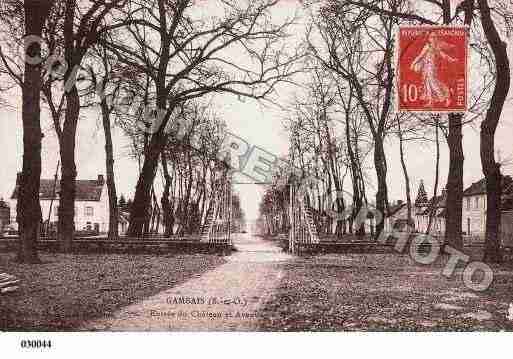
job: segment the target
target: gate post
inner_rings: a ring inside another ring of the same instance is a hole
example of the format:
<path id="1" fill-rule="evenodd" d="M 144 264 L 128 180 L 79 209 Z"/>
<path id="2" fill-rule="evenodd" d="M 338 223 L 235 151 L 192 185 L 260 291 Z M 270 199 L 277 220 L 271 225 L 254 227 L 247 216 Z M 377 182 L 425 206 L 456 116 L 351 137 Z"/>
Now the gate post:
<path id="1" fill-rule="evenodd" d="M 295 243 L 296 237 L 295 239 L 296 224 L 297 226 L 296 219 L 295 196 L 295 190 L 293 180 L 290 181 L 289 190 L 289 212 L 291 227 L 289 231 L 289 251 L 294 254 L 295 252 Z"/>

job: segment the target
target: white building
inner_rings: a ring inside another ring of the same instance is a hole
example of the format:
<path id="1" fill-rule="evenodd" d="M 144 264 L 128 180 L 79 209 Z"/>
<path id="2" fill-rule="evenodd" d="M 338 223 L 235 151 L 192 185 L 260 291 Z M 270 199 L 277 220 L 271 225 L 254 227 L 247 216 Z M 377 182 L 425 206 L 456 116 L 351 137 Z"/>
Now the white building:
<path id="1" fill-rule="evenodd" d="M 486 182 L 483 180 L 474 183 L 463 192 L 462 230 L 465 234 L 469 235 L 484 236 L 486 223 L 487 196 L 486 193 Z"/>
<path id="2" fill-rule="evenodd" d="M 487 197 L 486 190 L 486 182 L 484 178 L 479 181 L 474 183 L 466 189 L 463 193 L 462 229 L 465 234 L 475 236 L 484 237 L 486 230 Z M 502 181 L 502 195 L 501 204 L 504 220 L 503 219 L 504 225 L 508 225 L 509 223 L 508 217 L 504 217 L 505 212 L 512 209 L 508 203 L 513 196 L 513 179 L 509 176 L 503 176 Z"/>
<path id="3" fill-rule="evenodd" d="M 443 235 L 445 232 L 446 222 L 445 224 L 447 192 L 443 190 L 441 195 L 434 197 L 429 200 L 422 180 L 417 193 L 416 199 L 412 207 L 412 215 L 414 223 L 414 230 L 420 233 L 425 233 L 429 225 L 430 215 L 432 214 L 430 234 Z M 485 178 L 464 189 L 463 196 L 462 221 L 462 231 L 464 235 L 478 237 L 484 237 L 486 230 L 486 213 L 487 209 L 486 186 Z M 502 219 L 501 223 L 503 232 L 512 233 L 508 228 L 512 228 L 511 221 L 513 210 L 513 179 L 509 176 L 504 176 L 502 184 L 503 195 L 502 198 Z M 391 232 L 394 225 L 402 225 L 406 222 L 407 212 L 406 206 L 401 200 L 398 205 L 392 206 L 390 212 L 385 221 L 385 230 Z"/>
<path id="4" fill-rule="evenodd" d="M 446 196 L 445 189 L 441 195 L 429 200 L 422 180 L 417 193 L 416 201 L 412 203 L 411 214 L 411 220 L 410 227 L 415 231 L 421 233 L 425 233 L 429 226 L 430 216 L 432 216 L 431 221 L 430 234 L 440 235 L 445 232 L 445 218 Z M 398 201 L 397 203 L 390 206 L 388 215 L 385 220 L 385 230 L 389 232 L 396 230 L 405 230 L 408 222 L 408 210 L 405 201 Z"/>
<path id="5" fill-rule="evenodd" d="M 109 205 L 107 189 L 103 175 L 98 175 L 97 179 L 91 180 L 76 180 L 76 187 L 75 214 L 74 221 L 76 230 L 94 230 L 101 233 L 108 231 L 109 217 Z M 58 215 L 60 184 L 58 179 L 56 184 L 53 179 L 41 179 L 40 194 L 40 198 L 43 220 L 44 223 L 56 224 L 58 220 Z M 11 216 L 11 223 L 16 223 L 18 185 L 19 173 L 17 183 L 10 200 Z"/>
<path id="6" fill-rule="evenodd" d="M 430 225 L 430 220 L 431 222 L 430 233 L 434 235 L 443 235 L 445 231 L 446 202 L 447 196 L 444 188 L 441 195 L 432 198 L 426 203 L 421 203 L 415 202 L 414 213 L 415 230 L 420 233 L 426 233 Z"/>

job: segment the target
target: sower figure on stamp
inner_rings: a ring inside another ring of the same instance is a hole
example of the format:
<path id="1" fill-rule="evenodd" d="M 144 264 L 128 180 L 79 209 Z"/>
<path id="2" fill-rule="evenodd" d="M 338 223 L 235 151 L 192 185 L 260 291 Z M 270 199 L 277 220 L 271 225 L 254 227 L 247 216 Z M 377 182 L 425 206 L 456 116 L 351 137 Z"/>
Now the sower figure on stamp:
<path id="1" fill-rule="evenodd" d="M 450 103 L 450 89 L 445 83 L 440 80 L 438 72 L 439 70 L 439 62 L 437 62 L 438 58 L 447 60 L 449 62 L 456 62 L 457 60 L 446 53 L 445 50 L 455 47 L 439 39 L 435 32 L 431 32 L 427 37 L 427 41 L 420 53 L 411 64 L 411 69 L 422 74 L 424 86 L 424 91 L 422 97 L 423 100 L 427 101 L 430 106 L 435 102 L 444 102 L 447 107 Z"/>

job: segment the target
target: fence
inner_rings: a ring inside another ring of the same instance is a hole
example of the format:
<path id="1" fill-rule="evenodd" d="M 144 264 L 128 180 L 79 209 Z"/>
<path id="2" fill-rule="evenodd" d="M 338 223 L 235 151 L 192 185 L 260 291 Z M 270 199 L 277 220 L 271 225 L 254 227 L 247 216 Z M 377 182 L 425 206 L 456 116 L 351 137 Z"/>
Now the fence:
<path id="1" fill-rule="evenodd" d="M 289 215 L 291 226 L 289 233 L 289 251 L 295 254 L 299 254 L 303 250 L 311 249 L 319 244 L 319 239 L 316 226 L 313 217 L 311 210 L 304 202 L 304 195 L 294 183 L 290 184 L 289 201 Z"/>

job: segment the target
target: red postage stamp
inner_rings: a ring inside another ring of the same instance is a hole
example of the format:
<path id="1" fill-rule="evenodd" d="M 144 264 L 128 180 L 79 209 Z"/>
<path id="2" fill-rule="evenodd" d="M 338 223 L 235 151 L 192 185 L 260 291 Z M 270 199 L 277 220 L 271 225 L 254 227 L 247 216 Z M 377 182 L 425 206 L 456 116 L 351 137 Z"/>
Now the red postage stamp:
<path id="1" fill-rule="evenodd" d="M 467 64 L 468 58 L 468 39 L 466 27 L 443 26 L 409 26 L 407 27 L 400 27 L 398 35 L 398 47 L 397 60 L 398 66 L 397 87 L 397 107 L 399 112 L 424 112 L 429 113 L 452 112 L 465 112 L 468 108 L 467 88 L 468 74 Z"/>

